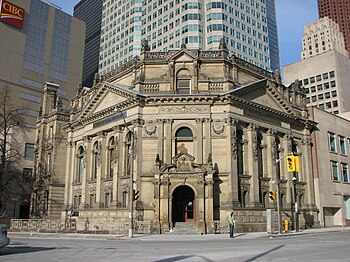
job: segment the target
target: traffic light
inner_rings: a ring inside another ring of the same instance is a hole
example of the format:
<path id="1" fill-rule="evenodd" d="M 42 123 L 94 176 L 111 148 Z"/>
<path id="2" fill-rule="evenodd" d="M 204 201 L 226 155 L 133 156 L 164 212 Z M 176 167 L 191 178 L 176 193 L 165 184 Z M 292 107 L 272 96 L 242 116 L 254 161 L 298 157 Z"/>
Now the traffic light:
<path id="1" fill-rule="evenodd" d="M 276 201 L 276 192 L 274 191 L 270 191 L 269 194 L 269 198 L 274 201 Z"/>
<path id="2" fill-rule="evenodd" d="M 298 172 L 299 172 L 299 157 L 298 156 L 294 156 L 295 171 Z"/>
<path id="3" fill-rule="evenodd" d="M 133 201 L 135 201 L 139 199 L 139 195 L 140 191 L 133 189 L 133 193 L 132 198 L 133 196 Z"/>
<path id="4" fill-rule="evenodd" d="M 287 164 L 287 168 L 288 172 L 295 172 L 296 170 L 294 156 L 288 156 L 286 159 Z"/>

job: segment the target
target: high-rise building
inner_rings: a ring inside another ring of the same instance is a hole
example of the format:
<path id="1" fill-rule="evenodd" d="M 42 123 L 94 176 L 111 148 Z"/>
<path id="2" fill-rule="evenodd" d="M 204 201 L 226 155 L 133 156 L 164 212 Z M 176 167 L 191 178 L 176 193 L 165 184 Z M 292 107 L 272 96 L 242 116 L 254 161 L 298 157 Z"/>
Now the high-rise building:
<path id="1" fill-rule="evenodd" d="M 264 69 L 270 70 L 279 68 L 277 32 L 275 14 L 275 5 L 274 0 L 246 0 L 224 1 L 219 2 L 178 0 L 166 1 L 159 0 L 143 1 L 125 1 L 103 0 L 102 20 L 99 71 L 100 75 L 104 75 L 137 56 L 140 54 L 142 40 L 147 40 L 152 51 L 162 51 L 174 49 L 178 49 L 183 45 L 191 49 L 216 50 L 221 37 L 225 39 L 230 53 L 240 58 Z"/>
<path id="2" fill-rule="evenodd" d="M 20 109 L 25 118 L 27 129 L 25 137 L 18 138 L 23 149 L 23 160 L 19 167 L 24 173 L 30 177 L 33 171 L 33 167 L 35 136 L 35 127 L 42 100 L 42 94 L 45 82 L 52 82 L 58 89 L 58 96 L 63 108 L 68 107 L 70 98 L 75 95 L 82 78 L 82 69 L 84 45 L 84 37 L 85 27 L 83 22 L 63 12 L 56 7 L 38 0 L 23 1 L 19 0 L 0 1 L 1 5 L 0 34 L 0 86 L 1 90 L 8 89 L 11 93 L 12 102 L 16 108 Z M 7 215 L 13 217 L 28 217 L 30 200 L 27 196 L 14 196 L 15 202 L 8 206 Z M 47 183 L 49 187 L 55 179 L 54 174 Z"/>
<path id="3" fill-rule="evenodd" d="M 299 79 L 300 86 L 304 88 L 307 98 L 307 104 L 314 106 L 332 113 L 337 114 L 350 111 L 350 105 L 348 102 L 350 98 L 350 90 L 348 87 L 350 83 L 347 75 L 350 70 L 350 61 L 347 56 L 347 52 L 344 47 L 343 42 L 344 42 L 342 34 L 339 30 L 338 26 L 327 18 L 323 18 L 305 26 L 304 29 L 304 36 L 302 41 L 303 49 L 301 53 L 302 60 L 283 67 L 285 85 L 288 85 Z"/>
<path id="4" fill-rule="evenodd" d="M 268 28 L 269 48 L 270 54 L 271 70 L 275 71 L 276 70 L 280 69 L 279 45 L 278 38 L 278 32 L 276 18 L 275 0 L 266 0 L 267 8 L 267 18 Z"/>
<path id="5" fill-rule="evenodd" d="M 343 35 L 340 31 L 338 24 L 333 21 L 330 18 L 326 17 L 308 24 L 304 28 L 304 34 L 302 40 L 302 44 L 303 50 L 301 54 L 301 59 L 306 59 L 329 51 L 334 50 L 345 56 L 348 56 L 348 53 L 345 47 Z"/>
<path id="6" fill-rule="evenodd" d="M 94 77 L 96 73 L 98 73 L 99 54 L 100 42 L 101 30 L 102 8 L 102 0 L 81 0 L 74 8 L 74 17 L 75 17 L 85 22 L 86 26 L 85 45 L 84 59 L 83 66 L 83 85 L 88 87 L 92 87 Z"/>
<path id="7" fill-rule="evenodd" d="M 318 0 L 318 8 L 319 16 L 320 18 L 327 17 L 331 18 L 334 21 L 339 25 L 340 29 L 344 36 L 345 43 L 345 47 L 349 53 L 350 51 L 350 25 L 349 21 L 350 15 L 350 0 Z"/>

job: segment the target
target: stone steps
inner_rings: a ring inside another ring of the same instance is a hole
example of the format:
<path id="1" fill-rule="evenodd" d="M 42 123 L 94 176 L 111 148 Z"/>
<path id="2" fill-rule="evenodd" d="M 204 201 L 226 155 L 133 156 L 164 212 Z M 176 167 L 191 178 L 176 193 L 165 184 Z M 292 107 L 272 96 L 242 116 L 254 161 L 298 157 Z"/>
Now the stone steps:
<path id="1" fill-rule="evenodd" d="M 192 222 L 176 222 L 173 228 L 169 233 L 169 234 L 174 235 L 197 235 L 199 234 L 196 229 L 195 224 Z"/>

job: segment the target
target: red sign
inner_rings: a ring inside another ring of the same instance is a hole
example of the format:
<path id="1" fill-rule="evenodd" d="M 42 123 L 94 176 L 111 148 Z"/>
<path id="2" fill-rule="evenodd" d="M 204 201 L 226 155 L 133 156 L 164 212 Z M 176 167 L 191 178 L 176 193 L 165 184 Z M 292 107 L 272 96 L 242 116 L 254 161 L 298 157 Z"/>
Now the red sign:
<path id="1" fill-rule="evenodd" d="M 23 28 L 24 17 L 25 13 L 25 9 L 24 9 L 5 0 L 1 0 L 3 1 L 0 1 L 1 5 L 0 16 L 0 20 L 6 23 L 16 27 L 20 29 Z"/>

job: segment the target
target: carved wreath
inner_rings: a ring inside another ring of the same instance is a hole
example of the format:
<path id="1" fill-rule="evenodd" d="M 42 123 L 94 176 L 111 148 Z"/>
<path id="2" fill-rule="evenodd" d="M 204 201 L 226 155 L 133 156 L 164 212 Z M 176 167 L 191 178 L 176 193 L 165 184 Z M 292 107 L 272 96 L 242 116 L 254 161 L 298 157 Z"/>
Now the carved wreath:
<path id="1" fill-rule="evenodd" d="M 224 126 L 223 122 L 222 122 L 219 120 L 217 120 L 217 121 L 213 123 L 212 128 L 215 134 L 219 135 L 223 133 L 224 131 Z"/>
<path id="2" fill-rule="evenodd" d="M 151 136 L 155 134 L 157 129 L 157 127 L 156 123 L 152 121 L 148 121 L 148 122 L 145 126 L 145 131 L 147 135 Z"/>

